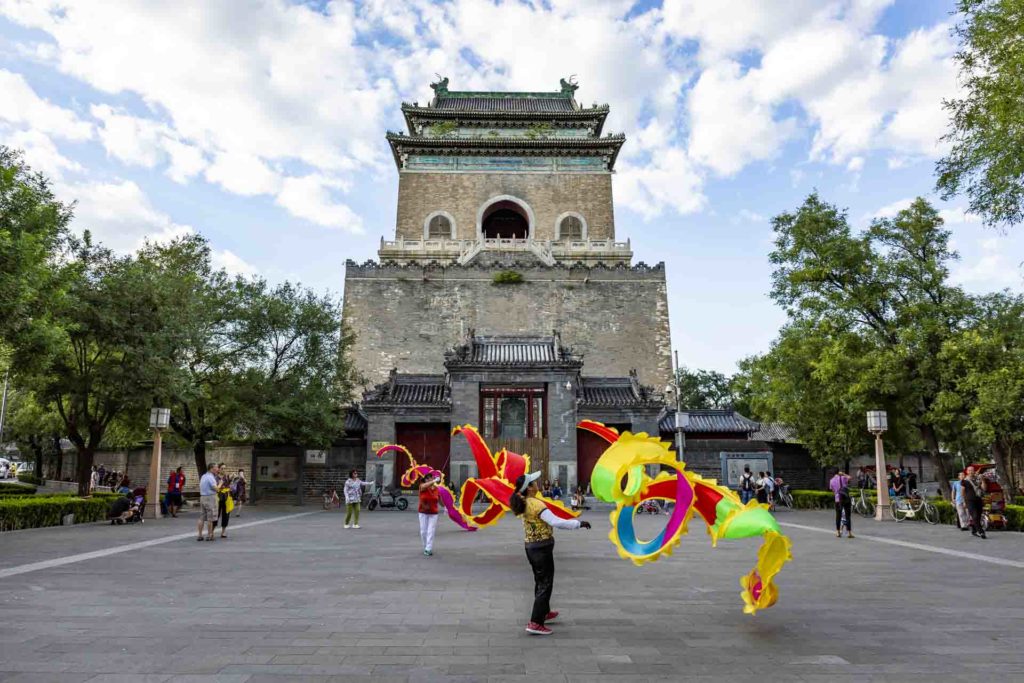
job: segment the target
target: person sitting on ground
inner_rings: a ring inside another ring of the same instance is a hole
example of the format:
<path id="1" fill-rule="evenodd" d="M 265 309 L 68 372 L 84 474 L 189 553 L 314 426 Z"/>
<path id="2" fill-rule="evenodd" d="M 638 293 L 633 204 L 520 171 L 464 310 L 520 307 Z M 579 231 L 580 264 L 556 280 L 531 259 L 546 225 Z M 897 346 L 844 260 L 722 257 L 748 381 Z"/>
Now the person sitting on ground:
<path id="1" fill-rule="evenodd" d="M 110 521 L 111 525 L 122 523 L 131 517 L 132 499 L 125 494 L 114 499 L 110 505 L 107 516 Z"/>
<path id="2" fill-rule="evenodd" d="M 560 500 L 563 494 L 561 487 L 560 487 L 558 479 L 556 479 L 552 487 L 551 491 L 551 495 L 552 499 L 556 500 Z"/>

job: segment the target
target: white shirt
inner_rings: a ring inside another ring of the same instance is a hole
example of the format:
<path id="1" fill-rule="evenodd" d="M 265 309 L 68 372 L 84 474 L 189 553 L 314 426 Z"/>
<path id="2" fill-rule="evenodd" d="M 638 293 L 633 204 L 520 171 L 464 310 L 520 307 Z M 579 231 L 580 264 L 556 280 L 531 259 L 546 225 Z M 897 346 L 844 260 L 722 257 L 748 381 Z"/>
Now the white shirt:
<path id="1" fill-rule="evenodd" d="M 577 519 L 562 519 L 553 514 L 549 509 L 545 509 L 540 514 L 540 519 L 549 525 L 555 528 L 572 530 L 580 528 L 580 521 Z"/>

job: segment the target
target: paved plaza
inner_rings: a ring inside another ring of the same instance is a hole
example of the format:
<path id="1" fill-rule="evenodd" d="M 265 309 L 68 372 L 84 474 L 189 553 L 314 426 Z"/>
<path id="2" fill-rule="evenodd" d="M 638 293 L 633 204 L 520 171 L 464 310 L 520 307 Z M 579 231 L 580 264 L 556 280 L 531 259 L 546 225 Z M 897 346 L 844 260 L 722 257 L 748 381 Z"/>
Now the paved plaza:
<path id="1" fill-rule="evenodd" d="M 509 517 L 495 528 L 469 534 L 440 518 L 434 558 L 421 556 L 415 512 L 364 512 L 361 530 L 344 530 L 340 513 L 287 507 L 248 510 L 231 524 L 229 541 L 196 543 L 193 514 L 133 527 L 86 525 L 0 534 L 0 681 L 232 681 L 597 681 L 676 680 L 699 681 L 1020 681 L 1024 671 L 1024 535 L 998 532 L 981 542 L 950 527 L 856 521 L 861 538 L 840 540 L 829 534 L 829 512 L 779 512 L 794 545 L 795 560 L 780 575 L 781 603 L 752 617 L 743 614 L 738 580 L 753 564 L 758 542 L 725 542 L 713 550 L 698 520 L 674 555 L 640 569 L 618 558 L 607 536 L 607 514 L 591 510 L 592 531 L 562 532 L 556 549 L 555 607 L 565 615 L 550 638 L 525 635 L 533 582 L 523 553 L 520 522 Z"/>

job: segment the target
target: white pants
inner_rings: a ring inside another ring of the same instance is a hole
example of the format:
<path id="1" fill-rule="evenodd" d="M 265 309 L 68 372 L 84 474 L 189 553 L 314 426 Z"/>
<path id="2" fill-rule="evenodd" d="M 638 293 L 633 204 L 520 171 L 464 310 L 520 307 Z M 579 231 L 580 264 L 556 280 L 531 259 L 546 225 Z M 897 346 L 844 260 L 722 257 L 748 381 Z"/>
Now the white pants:
<path id="1" fill-rule="evenodd" d="M 431 514 L 419 513 L 420 536 L 425 550 L 431 552 L 436 529 L 438 514 Z"/>
<path id="2" fill-rule="evenodd" d="M 970 516 L 967 509 L 966 504 L 961 502 L 955 504 L 956 509 L 958 516 L 961 529 L 962 528 L 971 528 L 971 523 Z"/>

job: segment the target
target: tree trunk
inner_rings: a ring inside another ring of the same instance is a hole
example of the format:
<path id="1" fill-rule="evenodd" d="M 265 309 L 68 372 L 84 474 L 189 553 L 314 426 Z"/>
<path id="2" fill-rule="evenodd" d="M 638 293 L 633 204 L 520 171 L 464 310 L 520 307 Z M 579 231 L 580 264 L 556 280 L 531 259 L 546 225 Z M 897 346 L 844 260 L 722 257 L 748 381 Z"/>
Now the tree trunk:
<path id="1" fill-rule="evenodd" d="M 1015 483 L 1011 477 L 1007 463 L 1007 452 L 1002 441 L 997 437 L 992 446 L 993 459 L 995 463 L 997 475 L 1006 495 L 1010 499 L 1007 501 L 1012 503 L 1013 491 L 1015 487 Z"/>
<path id="2" fill-rule="evenodd" d="M 924 424 L 919 427 L 920 433 L 928 449 L 930 457 L 932 461 L 934 469 L 938 476 L 940 491 L 944 499 L 949 499 L 951 491 L 950 490 L 949 477 L 940 451 L 938 439 L 933 425 L 929 424 Z"/>
<path id="3" fill-rule="evenodd" d="M 61 448 L 59 448 L 59 443 L 56 453 L 56 468 L 55 479 L 58 481 L 63 481 L 63 453 Z"/>
<path id="4" fill-rule="evenodd" d="M 85 447 L 80 447 L 77 452 L 77 462 L 78 496 L 87 496 L 89 493 L 91 478 L 91 470 L 94 460 L 94 450 L 87 446 Z"/>
<path id="5" fill-rule="evenodd" d="M 207 471 L 206 448 L 205 440 L 199 439 L 193 442 L 194 458 L 197 469 L 197 476 L 201 478 Z"/>

